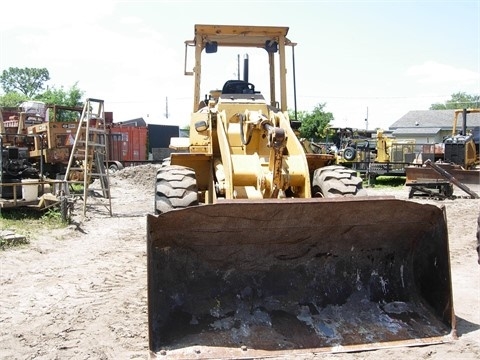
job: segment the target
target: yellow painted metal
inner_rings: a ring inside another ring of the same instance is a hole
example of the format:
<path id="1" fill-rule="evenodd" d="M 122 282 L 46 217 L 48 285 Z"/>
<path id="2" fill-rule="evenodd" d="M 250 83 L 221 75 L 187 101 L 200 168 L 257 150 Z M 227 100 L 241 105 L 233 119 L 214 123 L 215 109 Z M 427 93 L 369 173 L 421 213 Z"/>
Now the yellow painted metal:
<path id="1" fill-rule="evenodd" d="M 192 73 L 195 77 L 193 112 L 190 125 L 189 152 L 171 154 L 171 164 L 194 168 L 202 204 L 147 217 L 147 240 L 149 308 L 149 347 L 152 354 L 163 353 L 178 358 L 189 357 L 188 347 L 202 348 L 194 357 L 238 357 L 238 349 L 242 344 L 253 351 L 240 354 L 244 357 L 260 357 L 267 353 L 289 357 L 310 348 L 314 352 L 351 351 L 401 345 L 417 345 L 451 341 L 455 336 L 455 329 L 448 249 L 448 233 L 443 209 L 390 198 L 346 197 L 332 199 L 312 198 L 312 170 L 329 165 L 334 161 L 333 154 L 307 154 L 291 126 L 287 111 L 285 49 L 295 44 L 286 38 L 288 27 L 195 25 L 195 40 L 185 43 L 195 47 L 195 65 Z M 210 92 L 211 98 L 200 102 L 201 55 L 207 44 L 216 41 L 218 46 L 264 47 L 268 41 L 278 43 L 277 53 L 268 53 L 270 76 L 270 99 L 260 93 Z M 324 177 L 332 176 L 329 168 Z"/>

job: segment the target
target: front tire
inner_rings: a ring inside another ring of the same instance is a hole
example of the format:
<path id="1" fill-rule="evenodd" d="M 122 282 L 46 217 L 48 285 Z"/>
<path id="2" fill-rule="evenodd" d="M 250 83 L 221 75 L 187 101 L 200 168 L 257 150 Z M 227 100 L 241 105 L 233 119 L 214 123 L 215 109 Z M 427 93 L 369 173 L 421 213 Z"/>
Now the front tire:
<path id="1" fill-rule="evenodd" d="M 345 160 L 349 161 L 353 161 L 356 157 L 356 150 L 352 147 L 348 147 L 344 149 L 343 155 L 345 159 Z"/>
<path id="2" fill-rule="evenodd" d="M 198 205 L 198 188 L 195 173 L 193 169 L 184 166 L 168 165 L 157 170 L 155 190 L 155 213 L 158 214 L 164 213 L 173 210 Z"/>
<path id="3" fill-rule="evenodd" d="M 316 197 L 322 197 L 327 198 L 347 196 L 366 196 L 367 194 L 365 189 L 363 189 L 362 179 L 358 176 L 354 170 L 341 166 L 333 165 L 332 166 L 328 166 L 315 170 L 312 183 L 313 187 L 312 194 Z"/>

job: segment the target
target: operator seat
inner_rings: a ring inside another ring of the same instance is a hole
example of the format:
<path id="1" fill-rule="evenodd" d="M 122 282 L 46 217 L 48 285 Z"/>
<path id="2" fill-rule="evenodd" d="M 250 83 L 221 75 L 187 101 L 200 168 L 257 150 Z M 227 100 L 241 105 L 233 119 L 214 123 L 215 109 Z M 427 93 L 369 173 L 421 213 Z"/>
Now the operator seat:
<path id="1" fill-rule="evenodd" d="M 246 81 L 242 80 L 228 80 L 224 85 L 222 90 L 222 94 L 255 94 L 255 86 L 252 84 Z"/>

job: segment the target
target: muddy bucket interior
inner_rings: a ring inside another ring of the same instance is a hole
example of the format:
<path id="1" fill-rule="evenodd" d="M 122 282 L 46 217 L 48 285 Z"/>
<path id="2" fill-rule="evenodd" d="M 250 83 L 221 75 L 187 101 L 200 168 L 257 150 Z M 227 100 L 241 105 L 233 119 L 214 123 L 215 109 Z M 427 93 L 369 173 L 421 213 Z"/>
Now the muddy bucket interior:
<path id="1" fill-rule="evenodd" d="M 149 347 L 152 353 L 174 354 L 193 346 L 201 346 L 216 357 L 243 355 L 250 356 L 310 350 L 322 352 L 353 351 L 393 346 L 429 344 L 453 340 L 455 329 L 446 220 L 444 208 L 389 198 L 322 199 L 220 202 L 216 204 L 188 208 L 159 215 L 149 215 L 147 221 Z"/>

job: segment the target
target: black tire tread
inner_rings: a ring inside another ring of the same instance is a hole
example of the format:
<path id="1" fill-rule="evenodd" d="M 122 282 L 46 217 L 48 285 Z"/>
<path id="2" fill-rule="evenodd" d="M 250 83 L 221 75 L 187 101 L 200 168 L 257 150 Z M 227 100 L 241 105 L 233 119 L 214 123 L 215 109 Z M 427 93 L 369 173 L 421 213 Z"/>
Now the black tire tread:
<path id="1" fill-rule="evenodd" d="M 318 189 L 324 198 L 347 196 L 367 196 L 366 192 L 363 188 L 362 179 L 358 176 L 354 170 L 338 165 L 331 165 L 315 170 L 312 183 L 314 189 Z"/>
<path id="2" fill-rule="evenodd" d="M 157 170 L 155 189 L 155 210 L 156 214 L 164 213 L 173 210 L 198 205 L 198 195 L 197 184 L 194 170 L 190 168 L 176 165 L 168 165 Z"/>

